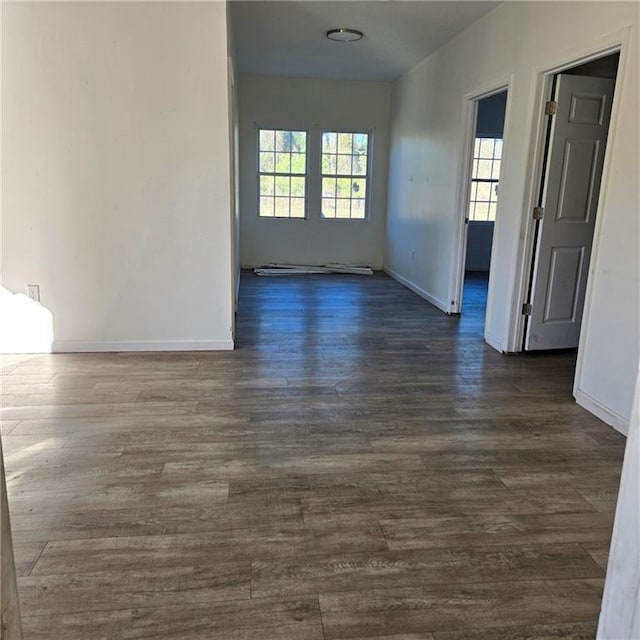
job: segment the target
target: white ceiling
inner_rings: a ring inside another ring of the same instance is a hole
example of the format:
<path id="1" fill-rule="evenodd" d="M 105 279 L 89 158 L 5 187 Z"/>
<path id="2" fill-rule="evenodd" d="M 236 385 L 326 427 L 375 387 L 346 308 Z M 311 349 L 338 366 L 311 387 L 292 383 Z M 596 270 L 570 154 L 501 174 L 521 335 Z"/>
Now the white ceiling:
<path id="1" fill-rule="evenodd" d="M 387 0 L 359 1 L 345 0 L 319 1 L 233 0 L 230 5 L 239 72 L 263 75 L 385 81 L 393 80 L 500 3 L 484 1 L 429 1 Z M 348 43 L 332 42 L 326 38 L 326 30 L 339 27 L 354 28 L 364 32 L 364 38 L 360 42 Z"/>

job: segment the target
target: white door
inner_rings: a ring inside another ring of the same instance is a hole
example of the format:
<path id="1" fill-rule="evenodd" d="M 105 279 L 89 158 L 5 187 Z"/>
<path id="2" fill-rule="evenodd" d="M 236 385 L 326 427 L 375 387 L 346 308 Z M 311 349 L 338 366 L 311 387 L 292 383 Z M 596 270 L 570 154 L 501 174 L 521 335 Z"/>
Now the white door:
<path id="1" fill-rule="evenodd" d="M 557 78 L 555 97 L 557 111 L 552 120 L 542 204 L 543 208 L 542 218 L 539 223 L 530 300 L 531 306 L 525 340 L 525 350 L 573 348 L 578 346 L 604 155 L 609 124 L 614 86 L 614 80 L 559 74 Z"/>

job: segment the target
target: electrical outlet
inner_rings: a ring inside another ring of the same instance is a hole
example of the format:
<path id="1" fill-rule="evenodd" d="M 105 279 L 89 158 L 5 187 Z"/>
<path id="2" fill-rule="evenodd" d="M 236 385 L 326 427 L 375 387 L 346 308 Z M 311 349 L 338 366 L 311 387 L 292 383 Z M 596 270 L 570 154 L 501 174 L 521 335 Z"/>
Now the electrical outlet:
<path id="1" fill-rule="evenodd" d="M 27 296 L 32 300 L 38 302 L 40 301 L 39 285 L 29 284 L 27 286 Z"/>

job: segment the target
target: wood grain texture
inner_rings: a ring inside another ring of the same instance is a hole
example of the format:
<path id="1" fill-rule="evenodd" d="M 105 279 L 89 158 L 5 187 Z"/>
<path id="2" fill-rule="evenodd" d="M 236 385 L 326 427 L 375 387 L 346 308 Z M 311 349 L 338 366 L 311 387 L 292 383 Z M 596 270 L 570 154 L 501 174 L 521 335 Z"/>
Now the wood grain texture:
<path id="1" fill-rule="evenodd" d="M 268 279 L 242 273 L 235 352 L 67 354 L 3 358 L 2 432 L 26 640 L 441 640 L 550 640 L 594 637 L 625 439 L 576 405 L 571 394 L 576 354 L 556 353 L 503 356 L 485 345 L 482 336 L 486 278 L 468 280 L 463 316 L 446 316 L 386 276 L 316 276 Z"/>

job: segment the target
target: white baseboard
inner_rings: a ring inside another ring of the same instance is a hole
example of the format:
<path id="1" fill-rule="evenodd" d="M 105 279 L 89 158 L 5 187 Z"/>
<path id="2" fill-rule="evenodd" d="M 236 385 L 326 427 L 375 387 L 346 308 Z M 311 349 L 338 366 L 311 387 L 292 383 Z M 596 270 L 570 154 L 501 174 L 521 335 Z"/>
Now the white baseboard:
<path id="1" fill-rule="evenodd" d="M 624 435 L 628 435 L 630 424 L 630 420 L 603 405 L 587 393 L 577 390 L 575 393 L 575 398 L 578 405 L 579 405 Z"/>
<path id="2" fill-rule="evenodd" d="M 501 341 L 498 337 L 494 335 L 487 331 L 484 336 L 486 343 L 490 346 L 496 350 L 501 353 L 505 352 Z"/>
<path id="3" fill-rule="evenodd" d="M 196 341 L 54 341 L 52 348 L 53 353 L 90 352 L 153 351 L 207 351 L 234 350 L 234 341 L 230 340 Z"/>
<path id="4" fill-rule="evenodd" d="M 450 313 L 449 305 L 430 294 L 388 267 L 383 267 L 383 271 L 391 277 L 421 297 L 445 313 Z"/>

